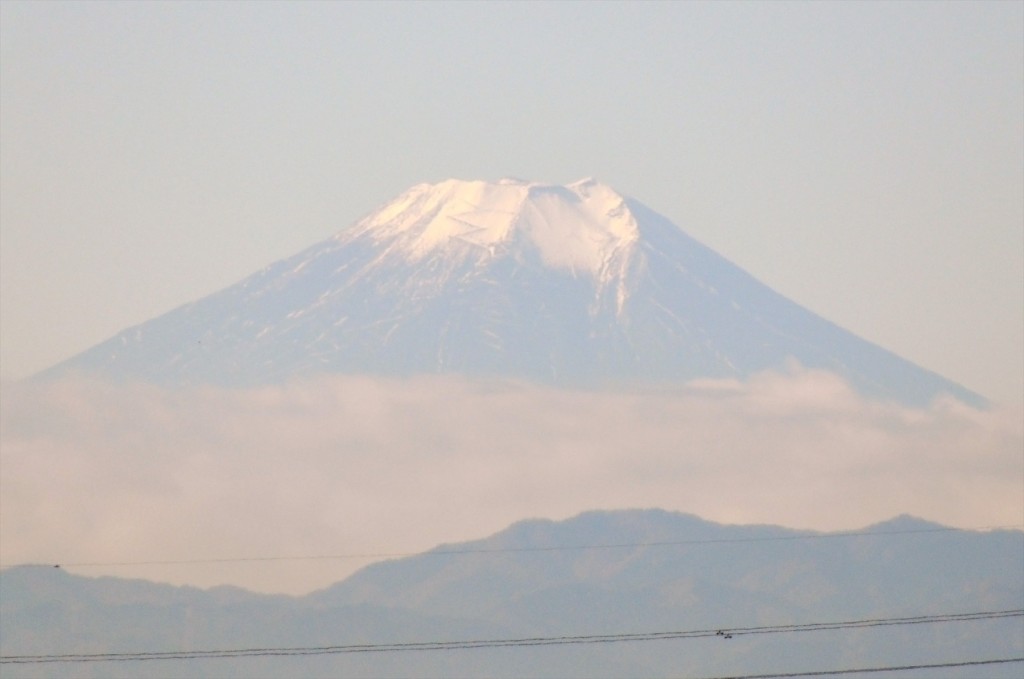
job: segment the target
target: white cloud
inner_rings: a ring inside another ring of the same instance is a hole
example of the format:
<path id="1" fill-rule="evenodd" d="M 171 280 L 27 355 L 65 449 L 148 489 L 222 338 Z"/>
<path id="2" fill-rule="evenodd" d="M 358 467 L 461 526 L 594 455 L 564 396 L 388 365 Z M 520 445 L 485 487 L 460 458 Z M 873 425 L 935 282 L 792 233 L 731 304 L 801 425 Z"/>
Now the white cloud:
<path id="1" fill-rule="evenodd" d="M 978 411 L 948 400 L 920 410 L 863 400 L 832 374 L 794 369 L 787 374 L 764 373 L 747 382 L 701 381 L 676 389 L 610 393 L 558 390 L 511 382 L 484 382 L 442 377 L 399 380 L 341 377 L 243 391 L 206 388 L 175 390 L 82 381 L 4 386 L 0 443 L 0 531 L 3 562 L 99 562 L 408 552 L 486 535 L 526 517 L 563 518 L 588 509 L 658 506 L 725 522 L 753 522 L 822 529 L 852 529 L 905 512 L 964 527 L 1019 524 L 1024 506 L 1024 439 L 1019 411 Z M 228 583 L 271 591 L 304 592 L 340 579 L 367 560 L 345 559 L 122 567 L 78 567 L 85 574 L 111 573 L 201 585 Z"/>

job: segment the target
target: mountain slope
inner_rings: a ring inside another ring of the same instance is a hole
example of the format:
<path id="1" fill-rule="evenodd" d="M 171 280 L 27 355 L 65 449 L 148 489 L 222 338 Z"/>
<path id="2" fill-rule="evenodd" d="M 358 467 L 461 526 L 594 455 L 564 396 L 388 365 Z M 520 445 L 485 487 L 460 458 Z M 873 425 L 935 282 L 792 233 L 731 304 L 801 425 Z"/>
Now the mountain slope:
<path id="1" fill-rule="evenodd" d="M 632 613 L 656 626 L 678 625 L 736 626 L 733 616 L 756 606 L 758 620 L 843 615 L 854 618 L 898 611 L 905 601 L 927 602 L 928 610 L 999 607 L 1005 603 L 1023 604 L 1024 543 L 1019 532 L 978 533 L 948 530 L 939 525 L 905 516 L 858 531 L 851 537 L 770 526 L 729 526 L 706 521 L 694 516 L 658 510 L 592 511 L 561 522 L 538 520 L 520 522 L 489 538 L 454 546 L 445 545 L 420 556 L 372 565 L 312 597 L 335 604 L 369 604 L 470 617 L 551 634 L 563 625 L 558 614 L 538 611 L 536 605 L 558 599 L 558 591 L 575 592 L 575 615 L 584 607 L 585 632 L 596 632 Z"/>
<path id="2" fill-rule="evenodd" d="M 745 376 L 795 360 L 804 366 L 837 372 L 866 394 L 920 405 L 944 392 L 976 405 L 984 403 L 980 396 L 849 333 L 780 296 L 687 235 L 661 215 L 591 179 L 560 187 L 507 179 L 495 183 L 452 181 L 416 186 L 331 239 L 274 264 L 231 287 L 135 327 L 47 371 L 46 376 L 81 370 L 125 380 L 252 385 L 323 373 L 415 374 L 438 373 L 515 377 L 560 384 L 585 385 Z"/>
<path id="3" fill-rule="evenodd" d="M 0 645 L 3 655 L 81 652 L 166 651 L 468 640 L 706 630 L 1024 608 L 1024 535 L 1019 531 L 978 532 L 954 530 L 906 517 L 865 529 L 855 536 L 792 530 L 773 526 L 724 526 L 686 515 L 653 510 L 590 512 L 565 521 L 525 521 L 481 541 L 442 546 L 424 555 L 376 564 L 330 588 L 299 598 L 259 595 L 222 588 L 207 591 L 108 578 L 82 578 L 51 567 L 24 567 L 0 572 Z M 771 672 L 795 672 L 1021 656 L 1024 652 L 1022 617 L 978 621 L 830 630 L 787 634 L 757 634 L 623 643 L 309 656 L 226 658 L 205 660 L 3 666 L 5 677 L 281 676 L 533 677 L 716 676 Z M 988 668 L 969 676 L 1014 677 L 1020 664 Z M 929 678 L 964 676 L 963 668 L 928 672 Z"/>

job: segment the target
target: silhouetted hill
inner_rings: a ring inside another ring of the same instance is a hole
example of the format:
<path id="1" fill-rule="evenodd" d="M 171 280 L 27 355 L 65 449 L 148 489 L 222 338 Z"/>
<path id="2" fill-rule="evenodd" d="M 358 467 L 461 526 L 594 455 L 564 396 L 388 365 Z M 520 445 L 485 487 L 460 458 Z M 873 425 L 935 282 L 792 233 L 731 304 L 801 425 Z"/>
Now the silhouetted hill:
<path id="1" fill-rule="evenodd" d="M 849 534 L 821 533 L 770 526 L 730 526 L 658 510 L 589 512 L 565 521 L 526 520 L 486 539 L 441 547 L 421 555 L 374 564 L 329 588 L 299 598 L 255 594 L 232 588 L 199 589 L 109 578 L 87 578 L 50 567 L 21 567 L 0 574 L 0 621 L 3 655 L 294 647 L 703 630 L 873 619 L 1024 608 L 1024 535 L 1019 531 L 965 532 L 904 516 Z M 710 676 L 904 665 L 1020 656 L 1024 650 L 1024 618 L 1011 618 L 789 633 L 634 642 L 303 656 L 48 665 L 4 665 L 4 677 L 77 677 L 410 676 L 539 677 Z M 965 675 L 962 670 L 930 670 L 927 677 L 1016 677 L 1021 665 L 998 665 Z"/>

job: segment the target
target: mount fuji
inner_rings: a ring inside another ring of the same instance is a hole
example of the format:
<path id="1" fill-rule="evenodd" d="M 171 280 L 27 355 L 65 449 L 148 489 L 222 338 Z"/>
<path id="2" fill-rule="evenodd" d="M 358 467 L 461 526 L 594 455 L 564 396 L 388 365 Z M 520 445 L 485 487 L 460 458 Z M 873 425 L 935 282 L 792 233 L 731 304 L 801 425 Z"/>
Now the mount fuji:
<path id="1" fill-rule="evenodd" d="M 689 236 L 662 215 L 590 178 L 563 186 L 507 179 L 495 182 L 454 180 L 417 185 L 330 239 L 273 264 L 230 287 L 132 328 L 40 374 L 47 377 L 74 372 L 95 373 L 108 378 L 172 384 L 258 385 L 325 373 L 401 375 L 446 373 L 517 378 L 570 386 L 679 382 L 699 378 L 742 378 L 795 361 L 805 367 L 836 372 L 865 395 L 922 405 L 944 392 L 976 406 L 986 403 L 981 396 L 850 333 L 781 296 Z"/>

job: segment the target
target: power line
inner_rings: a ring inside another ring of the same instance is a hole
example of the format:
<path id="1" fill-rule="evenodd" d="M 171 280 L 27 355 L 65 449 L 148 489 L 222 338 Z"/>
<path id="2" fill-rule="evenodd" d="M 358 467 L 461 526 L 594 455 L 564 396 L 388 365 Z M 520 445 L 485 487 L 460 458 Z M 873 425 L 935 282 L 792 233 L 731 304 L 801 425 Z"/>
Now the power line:
<path id="1" fill-rule="evenodd" d="M 801 677 L 809 677 L 903 671 L 988 665 L 1024 662 L 1024 657 L 1017 657 L 1013 658 L 1007 658 L 924 664 L 896 666 L 863 668 L 828 670 L 822 670 L 810 672 L 794 672 L 738 675 L 726 677 L 709 677 L 704 679 L 777 679 Z"/>
<path id="2" fill-rule="evenodd" d="M 605 550 L 635 548 L 656 548 L 678 546 L 799 541 L 861 537 L 881 537 L 918 534 L 1017 529 L 1021 529 L 1020 525 L 967 528 L 942 527 L 885 531 L 858 531 L 780 536 L 721 538 L 580 545 L 530 547 L 491 547 L 447 549 L 434 549 L 424 552 L 387 552 L 322 555 L 236 557 L 219 558 L 91 562 L 59 562 L 59 566 L 80 568 L 89 567 L 194 565 L 229 563 L 333 560 L 402 558 L 416 556 L 441 556 L 456 555 Z M 0 568 L 19 566 L 40 566 L 51 567 L 56 564 L 0 564 Z"/>
<path id="3" fill-rule="evenodd" d="M 79 654 L 16 655 L 0 656 L 0 664 L 26 664 L 179 660 L 268 656 L 300 656 L 421 651 L 458 650 L 507 647 L 523 647 L 630 642 L 717 637 L 727 640 L 737 636 L 763 634 L 774 634 L 875 627 L 976 621 L 1017 617 L 1024 617 L 1024 608 L 998 611 L 988 611 L 796 624 L 708 629 L 681 631 L 495 639 L 338 645 L 307 647 L 264 647 L 191 651 L 137 652 Z"/>

